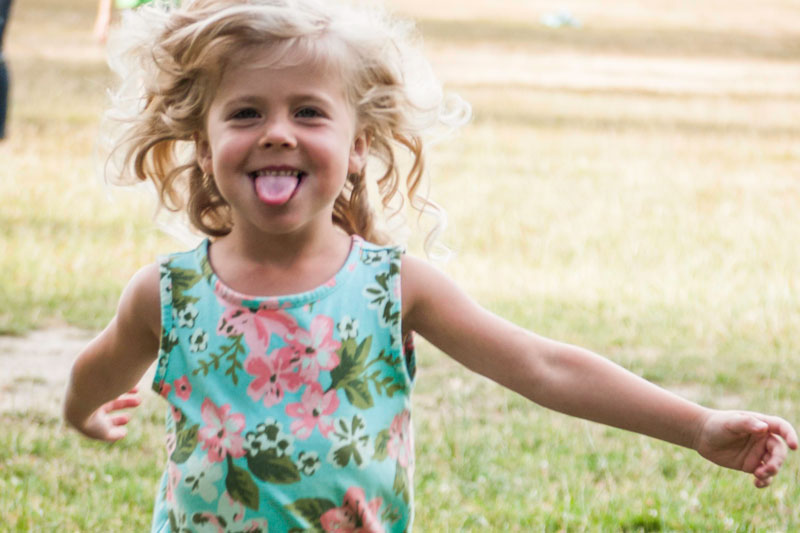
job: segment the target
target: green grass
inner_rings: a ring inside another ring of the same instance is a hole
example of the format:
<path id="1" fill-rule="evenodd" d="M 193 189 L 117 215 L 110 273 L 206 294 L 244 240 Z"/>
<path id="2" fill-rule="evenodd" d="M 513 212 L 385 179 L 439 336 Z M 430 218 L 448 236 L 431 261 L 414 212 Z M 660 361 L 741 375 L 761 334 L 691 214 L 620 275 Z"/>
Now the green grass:
<path id="1" fill-rule="evenodd" d="M 451 226 L 444 239 L 456 256 L 445 268 L 474 296 L 497 313 L 545 335 L 593 348 L 653 381 L 710 406 L 765 410 L 800 422 L 797 357 L 800 346 L 800 246 L 800 144 L 800 83 L 796 73 L 798 12 L 796 1 L 736 2 L 735 10 L 713 0 L 677 9 L 669 2 L 566 3 L 584 22 L 584 29 L 558 32 L 536 26 L 548 2 L 510 0 L 503 14 L 488 2 L 457 2 L 464 23 L 446 17 L 447 2 L 408 1 L 393 4 L 422 18 L 426 44 L 448 87 L 474 103 L 474 122 L 440 145 L 432 160 L 432 196 L 447 208 Z M 690 451 L 546 411 L 462 368 L 423 343 L 415 402 L 417 531 L 799 531 L 800 469 L 794 456 L 769 490 L 755 491 L 746 476 L 712 467 Z M 28 0 L 15 3 L 6 49 L 14 81 L 10 136 L 0 147 L 0 332 L 17 334 L 60 322 L 97 330 L 110 318 L 120 291 L 133 272 L 159 254 L 182 246 L 153 227 L 148 197 L 132 191 L 109 192 L 96 176 L 93 150 L 110 76 L 90 36 L 94 1 Z M 65 430 L 55 414 L 32 411 L 0 414 L 0 528 L 4 531 L 141 531 L 147 528 L 163 460 L 161 402 L 151 394 L 123 442 L 110 446 L 88 442 Z"/>

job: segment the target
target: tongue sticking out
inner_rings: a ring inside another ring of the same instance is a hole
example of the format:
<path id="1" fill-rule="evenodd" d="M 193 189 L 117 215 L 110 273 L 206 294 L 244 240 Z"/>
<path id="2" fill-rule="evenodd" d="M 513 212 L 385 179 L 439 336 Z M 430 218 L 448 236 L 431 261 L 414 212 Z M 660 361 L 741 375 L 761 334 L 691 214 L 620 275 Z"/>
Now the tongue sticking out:
<path id="1" fill-rule="evenodd" d="M 289 201 L 297 187 L 299 183 L 299 177 L 292 175 L 260 175 L 255 180 L 255 186 L 258 197 L 261 201 L 269 205 L 282 205 Z"/>

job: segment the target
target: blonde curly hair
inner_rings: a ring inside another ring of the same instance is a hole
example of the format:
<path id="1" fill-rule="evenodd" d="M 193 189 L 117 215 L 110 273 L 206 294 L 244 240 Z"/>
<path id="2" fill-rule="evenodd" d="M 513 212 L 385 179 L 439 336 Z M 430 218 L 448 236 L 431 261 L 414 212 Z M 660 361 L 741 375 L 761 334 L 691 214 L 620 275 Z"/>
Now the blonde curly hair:
<path id="1" fill-rule="evenodd" d="M 356 113 L 357 122 L 369 140 L 369 157 L 380 164 L 374 182 L 379 197 L 378 218 L 369 199 L 367 170 L 347 176 L 346 186 L 334 203 L 333 222 L 348 233 L 385 245 L 393 240 L 381 226 L 391 216 L 401 212 L 405 197 L 416 211 L 433 215 L 437 219 L 425 242 L 428 251 L 444 225 L 444 213 L 422 193 L 425 164 L 424 137 L 442 124 L 453 126 L 465 122 L 470 110 L 463 101 L 454 107 L 446 105 L 443 92 L 423 54 L 412 24 L 390 18 L 382 9 L 354 7 L 327 0 L 193 0 L 177 8 L 167 4 L 147 6 L 126 15 L 116 34 L 111 66 L 120 76 L 121 84 L 112 95 L 112 105 L 106 115 L 110 157 L 105 172 L 115 183 L 128 184 L 148 181 L 155 185 L 161 206 L 173 212 L 185 211 L 193 227 L 210 236 L 222 236 L 231 231 L 230 207 L 219 192 L 212 176 L 204 174 L 197 161 L 194 142 L 203 135 L 208 109 L 228 63 L 251 47 L 266 47 L 273 52 L 275 67 L 317 62 L 337 68 L 346 82 L 347 96 Z M 403 153 L 410 155 L 407 171 L 400 173 Z"/>

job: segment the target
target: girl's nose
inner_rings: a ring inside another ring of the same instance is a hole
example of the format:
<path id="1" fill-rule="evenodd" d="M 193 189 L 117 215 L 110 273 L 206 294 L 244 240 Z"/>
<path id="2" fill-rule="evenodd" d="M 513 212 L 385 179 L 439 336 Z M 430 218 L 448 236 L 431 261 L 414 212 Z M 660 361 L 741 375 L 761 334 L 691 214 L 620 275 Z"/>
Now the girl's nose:
<path id="1" fill-rule="evenodd" d="M 290 124 L 284 119 L 276 119 L 269 120 L 266 125 L 259 143 L 261 147 L 268 148 L 277 147 L 292 148 L 296 146 L 296 140 Z"/>

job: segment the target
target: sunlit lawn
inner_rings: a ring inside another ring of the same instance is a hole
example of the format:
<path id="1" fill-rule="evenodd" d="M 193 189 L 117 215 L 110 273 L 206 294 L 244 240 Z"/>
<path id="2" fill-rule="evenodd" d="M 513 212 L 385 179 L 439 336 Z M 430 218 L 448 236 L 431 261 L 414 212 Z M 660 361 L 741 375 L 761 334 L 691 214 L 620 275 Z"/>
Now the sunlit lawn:
<path id="1" fill-rule="evenodd" d="M 455 256 L 444 268 L 488 308 L 545 335 L 587 346 L 688 397 L 713 406 L 763 409 L 800 422 L 797 357 L 800 346 L 800 246 L 800 69 L 800 2 L 783 1 L 681 4 L 660 1 L 607 3 L 565 2 L 584 27 L 556 30 L 538 24 L 550 2 L 397 2 L 392 5 L 421 18 L 428 49 L 447 86 L 474 104 L 474 121 L 437 147 L 431 170 L 433 197 L 447 209 L 451 223 L 444 240 Z M 800 529 L 800 464 L 795 456 L 770 490 L 756 491 L 745 476 L 712 468 L 687 450 L 547 412 L 464 370 L 424 345 L 415 400 L 418 462 L 415 487 L 418 531 L 691 531 L 791 531 Z M 90 35 L 93 1 L 27 0 L 15 3 L 7 49 L 14 89 L 9 138 L 0 148 L 0 331 L 15 334 L 64 322 L 91 330 L 104 326 L 129 275 L 158 254 L 183 246 L 154 227 L 146 194 L 106 189 L 97 174 L 93 151 L 110 75 Z M 90 443 L 63 429 L 55 413 L 0 413 L 0 523 L 9 531 L 145 531 L 162 462 L 160 402 L 153 397 L 139 415 L 126 442 L 111 447 Z"/>

